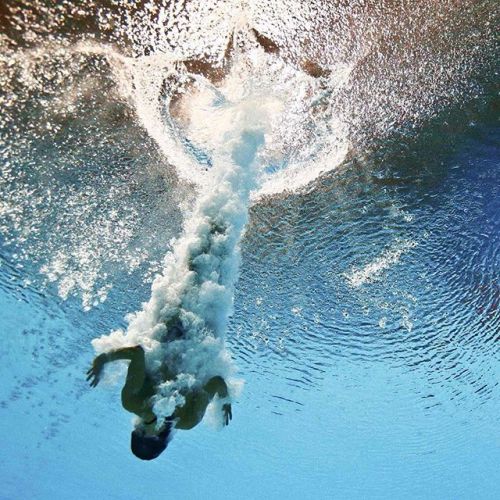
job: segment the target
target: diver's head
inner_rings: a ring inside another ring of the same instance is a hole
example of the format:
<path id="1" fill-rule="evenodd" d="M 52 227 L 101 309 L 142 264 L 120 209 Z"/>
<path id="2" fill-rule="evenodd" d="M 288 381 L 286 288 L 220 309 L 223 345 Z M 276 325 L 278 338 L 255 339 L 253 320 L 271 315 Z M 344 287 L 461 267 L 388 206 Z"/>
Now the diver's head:
<path id="1" fill-rule="evenodd" d="M 143 460 L 152 460 L 158 457 L 166 448 L 171 438 L 172 422 L 166 421 L 164 425 L 157 434 L 146 434 L 143 428 L 139 426 L 134 429 L 131 434 L 131 450 L 135 456 Z"/>

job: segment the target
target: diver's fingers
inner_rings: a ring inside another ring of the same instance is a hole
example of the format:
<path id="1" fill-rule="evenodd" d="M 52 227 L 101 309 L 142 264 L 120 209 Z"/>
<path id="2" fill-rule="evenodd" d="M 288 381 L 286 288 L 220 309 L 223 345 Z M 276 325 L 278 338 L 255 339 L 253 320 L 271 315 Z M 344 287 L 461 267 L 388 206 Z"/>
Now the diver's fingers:
<path id="1" fill-rule="evenodd" d="M 89 367 L 89 371 L 88 369 L 86 373 L 88 375 L 92 373 L 94 369 L 93 368 L 92 366 L 90 369 Z"/>
<path id="2" fill-rule="evenodd" d="M 99 376 L 97 374 L 93 373 L 89 375 L 86 380 L 88 381 L 91 387 L 94 387 L 98 384 L 99 380 Z"/>
<path id="3" fill-rule="evenodd" d="M 86 378 L 87 382 L 88 381 L 92 378 L 95 377 L 95 373 L 93 372 L 91 373 L 89 373 Z"/>

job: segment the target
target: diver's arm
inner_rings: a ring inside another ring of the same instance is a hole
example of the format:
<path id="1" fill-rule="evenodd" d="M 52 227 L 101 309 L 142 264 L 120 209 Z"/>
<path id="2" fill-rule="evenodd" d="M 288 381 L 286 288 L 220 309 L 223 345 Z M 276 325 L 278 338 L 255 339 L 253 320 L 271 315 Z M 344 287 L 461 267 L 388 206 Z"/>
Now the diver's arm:
<path id="1" fill-rule="evenodd" d="M 204 387 L 205 391 L 210 395 L 210 398 L 213 398 L 217 393 L 220 398 L 224 398 L 228 396 L 228 391 L 226 383 L 222 377 L 217 376 L 210 379 L 208 383 Z"/>
<path id="2" fill-rule="evenodd" d="M 219 398 L 223 399 L 228 397 L 228 390 L 227 385 L 224 379 L 220 376 L 216 376 L 209 380 L 209 381 L 204 387 L 205 391 L 209 394 L 211 399 L 218 393 Z M 222 405 L 223 417 L 223 425 L 228 425 L 230 420 L 232 419 L 232 409 L 230 403 L 226 403 Z"/>
<path id="3" fill-rule="evenodd" d="M 136 357 L 141 355 L 140 353 L 144 354 L 144 351 L 141 345 L 137 345 L 132 347 L 127 347 L 114 350 L 108 352 L 103 354 L 106 358 L 105 362 L 110 362 L 118 360 L 132 360 Z"/>
<path id="4" fill-rule="evenodd" d="M 144 349 L 138 345 L 131 347 L 127 347 L 114 350 L 98 355 L 94 360 L 91 368 L 87 372 L 87 379 L 90 383 L 91 387 L 95 387 L 99 382 L 103 367 L 106 363 L 121 360 L 139 361 L 140 366 L 145 363 L 141 363 L 141 359 L 144 360 Z"/>

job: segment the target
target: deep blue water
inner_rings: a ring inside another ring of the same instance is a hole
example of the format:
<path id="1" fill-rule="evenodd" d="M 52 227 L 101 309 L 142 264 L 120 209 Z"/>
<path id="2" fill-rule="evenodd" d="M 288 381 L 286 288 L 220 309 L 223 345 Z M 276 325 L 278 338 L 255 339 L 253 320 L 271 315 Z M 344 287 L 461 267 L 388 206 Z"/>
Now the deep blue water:
<path id="1" fill-rule="evenodd" d="M 0 455 L 1 498 L 114 498 L 118 499 L 209 498 L 404 498 L 495 499 L 500 495 L 500 400 L 499 396 L 500 264 L 499 130 L 493 118 L 478 117 L 475 124 L 450 132 L 442 125 L 423 130 L 418 139 L 362 159 L 356 157 L 319 182 L 309 194 L 271 199 L 253 207 L 242 247 L 243 261 L 227 341 L 246 386 L 234 408 L 231 426 L 218 432 L 203 424 L 188 432 L 179 431 L 163 456 L 153 462 L 139 462 L 129 451 L 130 418 L 120 407 L 119 384 L 89 390 L 83 375 L 93 356 L 89 340 L 122 324 L 124 315 L 148 298 L 149 283 L 139 283 L 134 275 L 124 276 L 105 302 L 85 313 L 78 299 L 61 300 L 52 286 L 25 285 L 27 277 L 35 280 L 36 269 L 16 266 L 11 245 L 3 246 L 0 273 L 1 444 Z M 170 231 L 179 231 L 172 221 Z"/>

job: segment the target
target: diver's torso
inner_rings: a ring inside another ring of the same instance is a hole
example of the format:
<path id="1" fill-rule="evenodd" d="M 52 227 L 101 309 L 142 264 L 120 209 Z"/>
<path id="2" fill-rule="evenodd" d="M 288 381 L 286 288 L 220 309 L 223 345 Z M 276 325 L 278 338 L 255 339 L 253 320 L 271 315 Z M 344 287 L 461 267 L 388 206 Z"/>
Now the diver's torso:
<path id="1" fill-rule="evenodd" d="M 190 429 L 197 425 L 203 418 L 207 407 L 210 401 L 209 394 L 202 387 L 192 388 L 187 392 L 181 392 L 185 399 L 185 404 L 176 408 L 172 416 L 176 421 L 175 427 L 181 429 Z M 154 418 L 152 397 L 157 394 L 158 385 L 150 375 L 147 375 L 140 391 L 134 395 L 134 398 L 129 398 L 125 407 L 129 411 L 136 414 L 144 420 L 149 421 Z M 169 380 L 176 379 L 172 375 Z"/>

